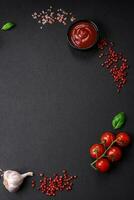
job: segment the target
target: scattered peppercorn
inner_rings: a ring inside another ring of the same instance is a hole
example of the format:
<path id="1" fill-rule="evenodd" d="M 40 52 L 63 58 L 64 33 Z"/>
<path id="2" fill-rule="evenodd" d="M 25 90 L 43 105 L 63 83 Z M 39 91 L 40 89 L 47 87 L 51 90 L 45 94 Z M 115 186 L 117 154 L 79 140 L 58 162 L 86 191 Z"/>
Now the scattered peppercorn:
<path id="1" fill-rule="evenodd" d="M 127 74 L 126 70 L 128 69 L 128 65 L 127 60 L 122 54 L 123 53 L 119 53 L 114 50 L 114 44 L 105 39 L 101 39 L 98 44 L 99 54 L 99 58 L 103 58 L 104 59 L 101 65 L 107 69 L 110 73 L 113 78 L 115 83 L 116 83 L 117 88 L 117 92 L 120 92 L 124 85 L 126 84 L 127 80 Z"/>
<path id="2" fill-rule="evenodd" d="M 40 180 L 39 178 L 39 183 L 37 186 L 36 181 L 37 180 L 32 180 L 32 184 L 31 185 L 33 189 L 36 187 L 36 189 L 42 193 L 47 195 L 48 196 L 56 196 L 57 192 L 62 191 L 71 191 L 73 186 L 73 180 L 77 178 L 77 176 L 70 176 L 66 170 L 63 170 L 62 173 L 64 174 L 60 175 L 56 174 L 52 177 L 48 177 L 41 173 L 40 175 L 39 173 Z"/>

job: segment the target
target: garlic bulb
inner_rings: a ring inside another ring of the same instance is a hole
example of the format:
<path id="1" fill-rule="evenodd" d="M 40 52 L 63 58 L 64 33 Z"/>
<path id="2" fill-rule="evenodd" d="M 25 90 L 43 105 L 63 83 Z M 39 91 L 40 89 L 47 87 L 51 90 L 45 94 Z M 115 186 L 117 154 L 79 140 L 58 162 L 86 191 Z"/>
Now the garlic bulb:
<path id="1" fill-rule="evenodd" d="M 11 170 L 7 170 L 6 172 L 5 170 L 1 176 L 3 176 L 3 183 L 6 189 L 10 192 L 14 192 L 18 191 L 19 188 L 23 182 L 24 178 L 26 178 L 28 176 L 33 176 L 33 172 L 29 172 L 22 174 L 21 174 L 16 171 Z"/>

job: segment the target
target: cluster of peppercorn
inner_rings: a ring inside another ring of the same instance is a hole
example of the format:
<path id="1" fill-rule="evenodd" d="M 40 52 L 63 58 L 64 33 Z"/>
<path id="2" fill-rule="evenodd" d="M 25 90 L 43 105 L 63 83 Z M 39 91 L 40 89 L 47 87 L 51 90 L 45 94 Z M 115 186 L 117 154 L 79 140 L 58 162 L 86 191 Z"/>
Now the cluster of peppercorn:
<path id="1" fill-rule="evenodd" d="M 106 39 L 101 39 L 98 44 L 99 54 L 99 58 L 103 58 L 104 59 L 101 65 L 107 69 L 111 74 L 117 87 L 117 92 L 120 92 L 124 85 L 126 84 L 127 80 L 127 74 L 126 70 L 128 69 L 128 65 L 127 60 L 122 54 L 117 52 L 114 50 L 114 46 L 112 42 L 107 41 Z"/>
<path id="2" fill-rule="evenodd" d="M 91 163 L 91 166 L 95 169 L 103 173 L 108 171 L 110 167 L 110 163 L 113 162 L 118 161 L 121 159 L 122 155 L 122 149 L 120 148 L 128 146 L 130 142 L 130 136 L 125 132 L 121 132 L 119 133 L 115 136 L 113 133 L 109 132 L 104 132 L 102 135 L 100 141 L 102 142 L 99 144 L 93 144 L 89 149 L 89 153 L 92 158 L 97 159 Z"/>
<path id="3" fill-rule="evenodd" d="M 61 175 L 56 174 L 52 177 L 48 177 L 43 174 L 38 175 L 40 176 L 39 184 L 38 187 L 36 181 L 37 180 L 32 180 L 32 188 L 36 188 L 36 186 L 37 186 L 37 190 L 47 195 L 48 196 L 54 196 L 58 193 L 56 192 L 63 191 L 71 191 L 73 186 L 73 180 L 77 178 L 77 176 L 70 176 L 66 170 L 62 170 L 63 174 Z"/>

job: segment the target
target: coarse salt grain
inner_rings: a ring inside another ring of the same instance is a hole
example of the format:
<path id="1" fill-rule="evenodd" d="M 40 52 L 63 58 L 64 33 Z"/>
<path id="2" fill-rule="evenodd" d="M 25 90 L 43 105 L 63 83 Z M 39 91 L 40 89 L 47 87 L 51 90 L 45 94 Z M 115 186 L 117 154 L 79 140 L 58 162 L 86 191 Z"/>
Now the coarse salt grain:
<path id="1" fill-rule="evenodd" d="M 51 6 L 46 10 L 41 10 L 43 11 L 36 13 L 38 12 L 34 12 L 32 15 L 33 19 L 39 21 L 37 22 L 43 25 L 48 24 L 59 23 L 65 25 L 67 25 L 68 22 L 72 22 L 76 20 L 77 19 L 73 16 L 72 12 L 69 13 L 60 8 L 55 11 L 54 11 L 52 6 Z M 45 21 L 43 20 L 44 18 L 45 20 Z"/>

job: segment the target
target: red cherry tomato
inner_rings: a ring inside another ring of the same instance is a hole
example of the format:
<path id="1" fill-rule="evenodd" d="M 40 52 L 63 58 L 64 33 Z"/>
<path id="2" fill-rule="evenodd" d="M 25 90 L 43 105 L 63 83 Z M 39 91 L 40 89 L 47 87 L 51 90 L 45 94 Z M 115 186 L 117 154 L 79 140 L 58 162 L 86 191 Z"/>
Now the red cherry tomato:
<path id="1" fill-rule="evenodd" d="M 101 143 L 104 144 L 105 147 L 109 147 L 111 144 L 115 139 L 115 135 L 113 133 L 109 132 L 104 132 L 101 137 Z"/>
<path id="2" fill-rule="evenodd" d="M 122 152 L 120 148 L 115 146 L 112 146 L 107 152 L 107 156 L 110 161 L 112 162 L 120 160 L 122 156 Z"/>
<path id="3" fill-rule="evenodd" d="M 124 147 L 128 146 L 130 143 L 130 136 L 125 132 L 122 132 L 118 133 L 116 137 L 117 141 L 118 142 L 116 142 L 119 146 Z"/>
<path id="4" fill-rule="evenodd" d="M 105 150 L 103 145 L 101 144 L 94 144 L 89 148 L 89 152 L 92 158 L 96 158 L 95 159 L 99 157 L 103 154 Z"/>
<path id="5" fill-rule="evenodd" d="M 106 158 L 102 158 L 97 161 L 95 166 L 98 170 L 99 171 L 102 173 L 107 172 L 108 171 L 110 167 L 110 163 L 108 159 Z"/>

